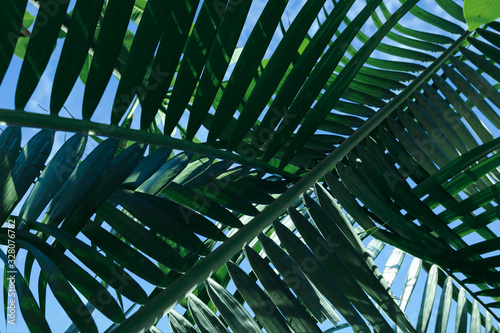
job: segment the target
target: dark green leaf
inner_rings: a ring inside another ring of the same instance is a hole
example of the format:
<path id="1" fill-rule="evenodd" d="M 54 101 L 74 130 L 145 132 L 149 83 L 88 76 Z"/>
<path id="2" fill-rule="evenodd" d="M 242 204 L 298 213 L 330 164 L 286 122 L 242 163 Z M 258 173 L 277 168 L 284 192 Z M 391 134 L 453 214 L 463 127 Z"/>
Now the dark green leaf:
<path id="1" fill-rule="evenodd" d="M 225 225 L 238 228 L 242 226 L 241 222 L 238 218 L 223 207 L 201 194 L 185 188 L 175 183 L 171 183 L 162 190 L 161 194 L 173 201 L 192 209 Z"/>
<path id="2" fill-rule="evenodd" d="M 190 311 L 198 327 L 202 333 L 227 333 L 229 332 L 213 312 L 197 297 L 193 295 L 188 295 L 188 301 L 189 311 Z"/>
<path id="3" fill-rule="evenodd" d="M 72 18 L 69 25 L 67 34 L 54 79 L 50 103 L 50 108 L 51 114 L 56 115 L 58 114 L 69 95 L 87 58 L 89 49 L 93 40 L 94 34 L 103 6 L 103 0 L 93 0 L 89 1 L 79 0 L 76 4 L 72 14 Z"/>
<path id="4" fill-rule="evenodd" d="M 9 280 L 15 284 L 15 291 L 21 312 L 30 332 L 42 333 L 51 332 L 48 324 L 44 316 L 41 312 L 39 307 L 24 278 L 15 266 L 8 262 L 8 257 L 0 250 L 0 257 L 4 263 L 5 267 L 11 272 L 9 278 L 13 278 L 15 281 Z M 9 292 L 7 296 L 14 297 Z M 15 309 L 16 304 L 13 303 Z"/>
<path id="5" fill-rule="evenodd" d="M 123 313 L 118 304 L 113 297 L 101 283 L 100 283 L 92 276 L 68 257 L 42 241 L 38 238 L 28 233 L 20 232 L 19 236 L 28 241 L 39 250 L 59 267 L 64 275 L 79 292 L 94 306 L 108 318 L 115 322 L 122 322 L 125 318 Z M 81 308 L 77 308 L 78 313 Z M 41 280 L 38 282 L 44 284 Z"/>
<path id="6" fill-rule="evenodd" d="M 253 78 L 257 71 L 258 67 L 271 40 L 278 23 L 287 3 L 287 0 L 277 0 L 279 1 L 268 2 L 250 35 L 232 73 L 221 99 L 216 109 L 215 116 L 209 131 L 207 141 L 211 143 L 215 142 L 220 136 L 229 119 L 234 115 L 235 111 L 239 106 Z"/>
<path id="7" fill-rule="evenodd" d="M 209 252 L 206 248 L 201 240 L 186 226 L 176 219 L 173 219 L 170 215 L 155 207 L 155 205 L 148 202 L 148 196 L 135 195 L 129 191 L 118 191 L 113 194 L 112 199 L 116 201 L 139 221 L 150 228 L 151 231 L 162 235 L 184 247 L 189 250 L 201 255 L 205 255 Z"/>
<path id="8" fill-rule="evenodd" d="M 20 34 L 23 21 L 23 15 L 28 2 L 27 0 L 21 0 L 19 1 L 5 1 L 0 4 L 0 11 L 3 15 L 0 19 L 0 35 L 2 38 L 0 41 L 0 83 L 2 82 L 10 62 Z"/>
<path id="9" fill-rule="evenodd" d="M 184 267 L 181 256 L 165 242 L 154 233 L 146 229 L 124 213 L 107 204 L 103 204 L 97 211 L 97 214 L 101 217 L 115 230 L 123 237 L 138 249 L 142 251 L 146 254 L 172 269 L 182 271 Z"/>
<path id="10" fill-rule="evenodd" d="M 346 30 L 336 39 L 311 73 L 298 95 L 294 99 L 292 104 L 286 115 L 286 121 L 284 119 L 276 131 L 265 153 L 264 160 L 269 161 L 294 131 L 312 105 L 332 74 L 332 69 L 338 65 L 346 48 L 353 40 L 363 24 L 367 20 L 381 1 L 370 1 L 356 17 Z M 344 81 L 345 86 L 344 89 L 338 89 L 339 99 L 350 82 Z M 297 151 L 299 147 L 295 145 L 295 138 L 287 150 L 293 149 Z M 286 164 L 282 158 L 281 166 L 285 165 L 293 158 L 287 156 Z M 328 92 L 337 88 L 335 83 L 328 88 Z M 345 68 L 341 73 L 349 72 L 351 68 Z M 342 74 L 337 78 L 336 82 L 343 80 Z M 317 115 L 319 112 L 312 111 L 308 113 Z M 325 100 L 327 95 L 323 95 L 320 100 Z M 332 105 L 332 106 L 338 102 L 338 98 Z M 356 73 L 352 71 L 352 78 Z M 368 58 L 368 53 L 361 53 L 366 55 Z M 319 100 L 315 107 L 320 104 Z M 303 130 L 303 122 L 301 128 Z"/>
<path id="11" fill-rule="evenodd" d="M 368 262 L 363 258 L 364 252 L 364 247 L 359 239 L 355 240 L 353 245 L 345 235 L 350 234 L 350 238 L 357 238 L 353 230 L 348 222 L 340 217 L 338 211 L 336 218 L 338 224 L 344 223 L 344 231 L 337 227 L 336 223 L 327 214 L 316 202 L 306 195 L 304 198 L 306 205 L 309 209 L 309 213 L 315 224 L 322 233 L 328 246 L 329 250 L 336 250 L 331 255 L 338 258 L 345 266 L 360 285 L 382 308 L 391 319 L 402 329 L 409 332 L 414 332 L 413 328 L 397 305 L 394 301 L 391 295 L 387 292 L 388 286 L 380 282 L 381 278 L 381 274 L 377 271 L 373 271 L 369 266 L 375 266 L 373 262 Z M 317 234 L 312 238 L 317 240 L 321 236 L 313 231 L 311 234 Z M 318 191 L 318 196 L 323 195 Z M 329 213 L 334 213 L 331 209 Z M 361 249 L 356 250 L 356 246 Z"/>
<path id="12" fill-rule="evenodd" d="M 269 265 L 253 250 L 246 246 L 244 251 L 253 271 L 269 295 L 274 304 L 276 304 L 287 320 L 292 330 L 297 331 L 317 332 L 319 331 L 315 323 L 293 295 L 279 278 Z M 289 271 L 282 271 L 283 277 L 286 277 L 286 281 L 289 282 L 291 277 Z M 277 256 L 273 256 L 273 262 L 278 262 L 277 267 L 279 267 L 283 264 Z M 290 285 L 295 291 L 301 282 L 296 280 L 295 283 Z M 259 238 L 265 238 L 262 234 Z M 264 249 L 267 247 L 263 245 Z"/>
<path id="13" fill-rule="evenodd" d="M 488 120 L 492 122 L 495 127 L 500 128 L 500 118 L 498 115 L 479 93 L 474 89 L 468 81 L 467 81 L 454 70 L 445 65 L 441 67 L 445 73 L 454 85 L 455 84 L 461 91 L 488 119 Z"/>
<path id="14" fill-rule="evenodd" d="M 42 169 L 51 151 L 54 138 L 54 131 L 43 130 L 32 137 L 19 154 L 13 166 L 11 159 L 15 156 L 14 151 L 20 138 L 20 133 L 15 130 L 9 130 L 4 137 L 3 142 L 7 144 L 5 148 L 4 154 L 0 154 L 3 170 L 2 181 L 6 183 L 1 193 L 0 202 L 0 207 L 3 208 L 0 212 L 0 220 L 4 222 L 16 205 L 22 198 Z"/>
<path id="15" fill-rule="evenodd" d="M 46 166 L 22 207 L 19 215 L 21 219 L 19 227 L 22 228 L 25 223 L 29 226 L 29 223 L 37 219 L 43 210 L 72 172 L 79 162 L 83 154 L 87 141 L 87 137 L 81 134 L 76 134 L 69 139 L 65 143 L 58 151 Z"/>
<path id="16" fill-rule="evenodd" d="M 152 68 L 159 75 L 150 77 L 148 84 L 149 89 L 142 104 L 141 127 L 144 130 L 148 128 L 154 119 L 171 84 L 182 52 L 191 27 L 194 16 L 197 11 L 199 0 L 191 0 L 187 1 L 177 1 L 166 19 L 167 23 L 164 29 L 165 33 L 161 37 L 160 44 Z M 158 80 L 160 74 L 163 79 Z"/>
<path id="17" fill-rule="evenodd" d="M 138 187 L 138 191 L 143 192 L 149 194 L 156 195 L 176 177 L 188 164 L 192 156 L 191 154 L 182 153 L 172 158 L 165 163 L 150 177 L 146 180 Z"/>
<path id="18" fill-rule="evenodd" d="M 219 241 L 227 240 L 227 238 L 223 231 L 211 221 L 200 214 L 184 206 L 178 204 L 166 198 L 153 196 L 137 192 L 133 196 L 146 201 L 150 205 L 151 205 L 167 214 L 171 220 L 172 219 L 181 224 L 183 224 L 192 231 L 207 238 Z"/>
<path id="19" fill-rule="evenodd" d="M 169 313 L 169 323 L 171 328 L 174 333 L 195 333 L 198 331 L 191 325 L 192 324 L 177 312 L 174 310 Z"/>
<path id="20" fill-rule="evenodd" d="M 53 2 L 44 1 L 40 2 L 40 6 L 26 52 L 20 74 L 15 96 L 15 101 L 16 109 L 24 109 L 35 89 L 48 63 L 49 59 L 56 44 L 57 38 L 70 1 L 68 0 L 58 0 Z"/>
<path id="21" fill-rule="evenodd" d="M 498 82 L 500 82 L 500 69 L 491 62 L 486 59 L 482 56 L 463 47 L 459 47 L 460 51 L 473 63 L 486 74 L 493 78 Z"/>
<path id="22" fill-rule="evenodd" d="M 228 143 L 228 148 L 233 149 L 245 136 L 257 119 L 283 78 L 287 70 L 303 41 L 311 24 L 321 9 L 325 1 L 315 1 L 311 2 L 306 2 L 297 15 L 278 46 L 274 52 L 270 60 L 242 110 Z"/>
<path id="23" fill-rule="evenodd" d="M 269 333 L 273 332 L 274 333 L 291 332 L 285 320 L 272 301 L 257 285 L 254 280 L 247 275 L 243 270 L 236 265 L 230 262 L 229 261 L 226 265 L 233 281 L 241 294 L 255 314 L 259 322 Z"/>
<path id="24" fill-rule="evenodd" d="M 96 274 L 126 297 L 133 301 L 142 304 L 146 303 L 147 295 L 138 283 L 127 273 L 110 259 L 101 255 L 98 251 L 86 244 L 82 241 L 61 230 L 42 224 L 37 223 L 32 226 L 36 230 L 52 236 L 72 253 Z"/>
<path id="25" fill-rule="evenodd" d="M 215 281 L 209 278 L 205 283 L 209 295 L 212 301 L 216 306 L 225 320 L 234 331 L 242 330 L 245 332 L 253 332 L 260 333 L 261 329 L 253 319 L 253 318 L 239 302 L 237 299 Z"/>
<path id="26" fill-rule="evenodd" d="M 148 179 L 155 173 L 156 173 L 161 166 L 165 163 L 172 153 L 172 149 L 167 147 L 163 147 L 155 150 L 139 162 L 137 166 L 123 183 L 122 186 L 125 188 L 134 190 L 144 183 Z"/>
<path id="27" fill-rule="evenodd" d="M 409 0 L 392 15 L 390 19 L 385 22 L 382 28 L 377 31 L 362 47 L 340 73 L 336 80 L 313 108 L 306 118 L 292 141 L 281 162 L 281 166 L 288 164 L 297 151 L 304 146 L 306 141 L 316 130 L 322 122 L 331 108 L 336 104 L 351 81 L 357 73 L 371 53 L 390 30 L 414 5 L 417 1 L 413 0 Z M 371 7 L 371 3 L 364 8 L 366 9 Z M 342 40 L 342 43 L 347 41 Z M 372 3 L 379 3 L 375 1 Z"/>
<path id="28" fill-rule="evenodd" d="M 156 0 L 149 0 L 146 4 L 129 53 L 126 63 L 121 73 L 121 77 L 114 100 L 111 117 L 111 123 L 117 124 L 121 119 L 127 110 L 137 91 L 142 89 L 141 93 L 145 95 L 150 88 L 149 85 L 143 84 L 143 79 L 149 66 L 155 50 L 162 34 L 167 21 L 163 18 L 171 11 L 173 5 L 173 1 Z M 154 67 L 149 77 L 160 80 L 167 76 L 165 73 L 158 73 Z M 133 8 L 137 10 L 137 1 Z"/>
<path id="29" fill-rule="evenodd" d="M 252 140 L 252 147 L 258 148 L 267 141 L 274 130 L 278 125 L 281 119 L 286 113 L 294 98 L 301 88 L 304 82 L 310 73 L 334 34 L 342 22 L 342 19 L 355 1 L 347 1 L 345 2 L 339 2 L 338 4 L 323 23 L 299 58 L 294 64 L 293 68 L 283 83 L 269 109 L 271 111 L 265 114 Z M 291 121 L 286 115 L 284 120 Z"/>
<path id="30" fill-rule="evenodd" d="M 460 26 L 456 24 L 441 17 L 431 13 L 415 5 L 410 11 L 414 16 L 439 28 L 453 34 L 461 34 L 465 31 Z M 400 0 L 401 3 L 407 3 L 407 0 Z"/>
<path id="31" fill-rule="evenodd" d="M 165 279 L 165 275 L 159 268 L 143 255 L 106 231 L 95 223 L 87 223 L 82 232 L 92 243 L 100 248 L 108 256 L 140 277 L 149 282 L 155 285 L 163 285 Z"/>
<path id="32" fill-rule="evenodd" d="M 320 262 L 316 260 L 310 250 L 289 230 L 284 226 L 278 223 L 274 223 L 273 226 L 290 255 L 299 266 L 309 279 L 318 289 L 332 304 L 351 325 L 356 332 L 370 332 L 363 319 L 354 308 L 346 297 L 346 291 L 340 288 L 324 268 Z"/>
<path id="33" fill-rule="evenodd" d="M 222 14 L 222 8 L 219 8 L 219 15 L 223 15 L 220 25 L 217 30 L 216 35 L 208 52 L 205 68 L 200 80 L 195 94 L 195 98 L 190 111 L 187 129 L 187 139 L 192 140 L 202 123 L 211 106 L 212 102 L 221 86 L 226 71 L 235 52 L 236 44 L 241 33 L 252 1 L 229 0 L 225 10 Z M 216 5 L 220 6 L 223 1 L 219 1 Z"/>
<path id="34" fill-rule="evenodd" d="M 85 89 L 82 110 L 83 119 L 89 120 L 92 116 L 101 99 L 114 68 L 120 52 L 134 4 L 134 0 L 112 0 L 107 2 L 106 13 L 102 22 L 97 42 L 95 46 L 91 67 L 88 74 L 86 87 Z"/>
<path id="35" fill-rule="evenodd" d="M 197 84 L 206 61 L 210 53 L 210 48 L 215 38 L 219 28 L 225 30 L 225 27 L 219 27 L 222 17 L 220 9 L 226 6 L 226 0 L 221 0 L 212 2 L 203 2 L 199 13 L 190 36 L 187 41 L 184 51 L 184 56 L 181 62 L 168 105 L 166 113 L 165 126 L 164 132 L 168 135 L 174 130 L 188 104 L 190 99 Z M 230 7 L 224 12 L 233 17 L 238 17 L 230 13 Z"/>
<path id="36" fill-rule="evenodd" d="M 293 208 L 289 208 L 288 212 L 295 226 L 306 243 L 313 253 L 318 262 L 324 266 L 326 270 L 339 287 L 344 293 L 347 298 L 356 308 L 373 326 L 375 330 L 390 330 L 390 326 L 375 307 L 356 280 L 354 276 L 345 266 L 333 248 L 342 246 L 330 239 L 331 245 L 322 237 L 316 228 L 312 227 L 310 222 L 301 214 Z"/>
<path id="37" fill-rule="evenodd" d="M 96 325 L 89 312 L 56 264 L 42 253 L 38 248 L 23 240 L 17 239 L 16 241 L 20 246 L 25 248 L 35 256 L 53 293 L 55 297 L 66 313 L 77 327 L 82 331 L 89 332 L 98 332 Z"/>
<path id="38" fill-rule="evenodd" d="M 113 139 L 108 139 L 97 146 L 73 172 L 60 188 L 53 198 L 43 222 L 50 225 L 59 225 L 62 220 L 70 213 L 87 193 L 94 183 L 104 171 L 113 158 L 118 146 L 118 141 Z"/>

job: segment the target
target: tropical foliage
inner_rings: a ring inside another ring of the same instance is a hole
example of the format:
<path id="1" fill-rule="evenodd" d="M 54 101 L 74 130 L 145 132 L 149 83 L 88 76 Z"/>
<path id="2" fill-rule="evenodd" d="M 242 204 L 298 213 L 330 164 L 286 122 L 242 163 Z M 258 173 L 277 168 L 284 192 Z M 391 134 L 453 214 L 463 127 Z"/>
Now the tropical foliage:
<path id="1" fill-rule="evenodd" d="M 490 18 L 473 32 L 465 30 L 477 13 L 462 10 L 462 2 L 436 0 L 423 7 L 414 0 L 396 2 L 377 0 L 308 1 L 299 6 L 296 1 L 276 0 L 263 2 L 244 0 L 185 1 L 141 0 L 39 0 L 12 0 L 0 2 L 0 80 L 8 86 L 7 71 L 16 56 L 22 59 L 14 96 L 1 96 L 16 107 L 0 109 L 0 164 L 1 259 L 4 263 L 4 317 L 11 320 L 9 306 L 13 302 L 31 332 L 51 332 L 46 308 L 53 297 L 73 324 L 67 331 L 158 332 L 167 315 L 172 332 L 332 332 L 350 327 L 354 332 L 447 332 L 497 332 L 500 298 L 498 236 L 500 173 L 500 113 L 500 24 Z M 50 60 L 57 64 L 50 95 L 49 113 L 27 110 Z M 81 107 L 66 118 L 64 107 L 73 89 L 82 88 Z M 101 107 L 115 84 L 110 109 Z M 414 304 L 421 304 L 417 318 L 407 311 Z M 379 253 L 390 251 L 385 269 Z M 26 128 L 35 128 L 37 133 L 26 139 Z M 106 316 L 109 328 L 95 323 Z M 59 146 L 60 133 L 71 132 Z M 412 263 L 403 270 L 405 256 Z"/>

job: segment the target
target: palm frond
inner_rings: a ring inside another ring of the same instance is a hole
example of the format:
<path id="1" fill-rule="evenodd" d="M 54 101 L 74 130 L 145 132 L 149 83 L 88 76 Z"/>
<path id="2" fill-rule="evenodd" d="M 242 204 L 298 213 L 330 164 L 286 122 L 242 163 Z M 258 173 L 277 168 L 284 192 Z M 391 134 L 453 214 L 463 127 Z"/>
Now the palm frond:
<path id="1" fill-rule="evenodd" d="M 77 329 L 96 333 L 94 309 L 112 321 L 112 332 L 158 331 L 157 322 L 168 313 L 173 332 L 265 331 L 270 332 L 321 332 L 319 325 L 329 321 L 333 331 L 350 326 L 355 332 L 426 332 L 437 305 L 436 332 L 446 331 L 455 308 L 455 331 L 492 332 L 500 297 L 498 279 L 499 256 L 487 254 L 498 248 L 498 236 L 491 224 L 499 220 L 498 195 L 499 67 L 499 23 L 492 23 L 474 32 L 466 31 L 460 4 L 447 0 L 435 1 L 445 14 L 439 16 L 409 0 L 393 8 L 381 0 L 329 2 L 312 0 L 300 7 L 290 24 L 283 23 L 292 1 L 268 1 L 251 27 L 252 1 L 77 1 L 73 8 L 69 1 L 36 1 L 36 17 L 23 16 L 27 1 L 1 4 L 0 81 L 4 76 L 14 54 L 23 56 L 14 100 L 15 110 L 0 109 L 0 122 L 9 125 L 0 136 L 0 213 L 4 222 L 17 225 L 14 251 L 9 227 L 0 228 L 0 244 L 6 245 L 4 291 L 10 286 L 7 277 L 14 272 L 21 312 L 30 330 L 51 331 L 45 320 L 48 287 Z M 25 111 L 52 55 L 57 64 L 50 100 L 50 116 Z M 82 108 L 72 120 L 59 114 L 80 76 L 84 86 Z M 110 110 L 98 108 L 113 74 L 119 80 Z M 77 132 L 50 157 L 57 131 Z M 42 129 L 21 148 L 21 130 L 17 126 Z M 407 304 L 416 299 L 422 304 L 417 319 L 409 318 Z M 411 259 L 401 293 L 395 291 L 395 281 Z M 377 255 L 384 249 L 394 249 L 382 271 Z M 65 41 L 60 54 L 51 55 L 60 36 Z M 423 295 L 414 292 L 418 280 L 426 279 Z M 9 265 L 19 251 L 26 253 L 26 260 Z M 123 298 L 142 308 L 125 310 Z M 87 147 L 88 137 L 98 143 L 95 149 Z M 276 50 L 267 56 L 270 45 Z"/>

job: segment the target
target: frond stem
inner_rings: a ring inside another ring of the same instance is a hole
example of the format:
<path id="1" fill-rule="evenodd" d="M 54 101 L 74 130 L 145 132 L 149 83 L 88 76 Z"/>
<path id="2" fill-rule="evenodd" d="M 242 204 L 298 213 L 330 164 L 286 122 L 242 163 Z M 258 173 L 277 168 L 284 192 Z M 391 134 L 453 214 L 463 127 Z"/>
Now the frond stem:
<path id="1" fill-rule="evenodd" d="M 227 161 L 232 161 L 253 168 L 257 168 L 272 174 L 275 174 L 290 178 L 296 178 L 297 176 L 261 161 L 218 149 L 204 144 L 200 144 L 189 141 L 151 133 L 140 130 L 94 122 L 86 120 L 64 118 L 57 116 L 14 110 L 0 109 L 0 125 L 5 124 L 16 126 L 48 129 L 108 137 L 117 139 L 134 141 L 186 151 L 215 157 Z"/>

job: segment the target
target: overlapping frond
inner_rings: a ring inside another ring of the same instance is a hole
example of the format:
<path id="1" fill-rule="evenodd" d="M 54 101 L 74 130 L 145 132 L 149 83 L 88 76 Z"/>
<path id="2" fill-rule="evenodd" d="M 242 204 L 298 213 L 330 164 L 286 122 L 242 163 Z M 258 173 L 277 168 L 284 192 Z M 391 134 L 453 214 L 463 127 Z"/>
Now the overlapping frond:
<path id="1" fill-rule="evenodd" d="M 14 54 L 23 58 L 15 95 L 9 97 L 17 110 L 0 109 L 0 122 L 43 129 L 20 150 L 21 129 L 10 125 L 0 136 L 0 214 L 3 221 L 16 221 L 16 250 L 28 253 L 21 270 L 9 266 L 9 256 L 1 255 L 6 271 L 14 272 L 23 317 L 31 330 L 51 331 L 44 319 L 48 286 L 75 326 L 83 332 L 97 332 L 92 311 L 97 310 L 114 323 L 109 329 L 118 332 L 147 331 L 168 313 L 173 332 L 224 332 L 231 331 L 320 332 L 319 323 L 331 322 L 330 332 L 350 326 L 355 332 L 426 332 L 439 296 L 435 332 L 444 332 L 449 324 L 451 304 L 456 308 L 456 332 L 494 332 L 495 309 L 499 307 L 498 256 L 498 234 L 492 226 L 498 222 L 499 138 L 500 27 L 495 22 L 473 33 L 466 31 L 460 4 L 450 0 L 437 0 L 432 14 L 412 0 L 396 4 L 383 0 L 306 1 L 288 25 L 283 20 L 295 3 L 284 0 L 266 2 L 252 24 L 252 1 L 78 0 L 73 8 L 68 0 L 40 1 L 35 16 L 26 11 L 28 1 L 8 1 L 0 3 L 0 82 L 3 78 Z M 57 63 L 50 99 L 50 117 L 23 111 L 40 83 L 52 55 Z M 84 83 L 81 109 L 75 110 L 75 120 L 59 115 L 78 79 Z M 401 294 L 391 287 L 404 257 L 414 256 Z M 119 81 L 109 109 L 98 109 L 113 74 Z M 77 132 L 49 159 L 56 135 L 52 129 Z M 385 244 L 395 248 L 383 273 L 377 269 L 376 255 Z M 409 300 L 419 299 L 422 305 L 417 321 L 404 314 Z M 423 296 L 413 293 L 418 275 L 428 275 Z M 0 244 L 9 246 L 9 227 L 0 228 Z M 124 306 L 123 298 L 143 306 L 136 312 Z M 86 149 L 88 137 L 99 143 L 95 149 Z M 172 309 L 178 304 L 187 310 L 182 314 Z M 359 236 L 376 239 L 366 245 Z M 231 280 L 239 292 L 229 293 Z M 304 205 L 297 199 L 305 190 Z M 34 273 L 35 261 L 42 274 Z M 61 43 L 61 52 L 52 52 Z M 37 284 L 38 298 L 32 292 Z"/>
<path id="2" fill-rule="evenodd" d="M 42 317 L 45 310 L 38 307 L 28 286 L 32 275 L 33 259 L 41 266 L 40 284 L 48 285 L 65 311 L 81 331 L 97 331 L 89 312 L 82 316 L 86 308 L 69 283 L 73 285 L 94 307 L 115 323 L 125 320 L 123 310 L 100 282 L 104 282 L 121 295 L 138 304 L 147 302 L 148 296 L 139 283 L 165 287 L 207 254 L 218 242 L 226 240 L 228 229 L 242 227 L 241 216 L 254 216 L 276 196 L 286 190 L 286 181 L 272 178 L 262 179 L 264 173 L 210 158 L 183 153 L 175 154 L 170 148 L 159 148 L 144 157 L 145 145 L 135 143 L 124 149 L 118 140 L 111 139 L 105 140 L 81 161 L 88 137 L 78 134 L 73 136 L 45 163 L 52 149 L 54 133 L 45 129 L 38 133 L 19 152 L 20 128 L 9 127 L 1 134 L 3 167 L 1 216 L 17 225 L 14 241 L 17 252 L 22 249 L 28 252 L 23 274 L 17 274 L 20 302 L 33 305 L 27 309 L 20 308 L 29 327 L 37 327 L 36 318 Z M 12 235 L 8 225 L 1 230 L 2 245 L 8 245 Z M 75 257 L 97 276 L 97 280 L 74 261 Z M 39 300 L 46 298 L 45 290 L 39 287 Z M 15 271 L 14 266 L 5 265 L 5 271 Z M 22 207 L 15 207 L 27 193 Z M 126 273 L 125 268 L 136 276 L 138 280 Z M 34 182 L 34 188 L 28 192 L 28 188 Z M 15 208 L 19 215 L 11 215 Z M 85 236 L 86 242 L 76 235 Z M 106 297 L 95 297 L 104 293 Z"/>
<path id="3" fill-rule="evenodd" d="M 16 108 L 23 109 L 39 83 L 57 39 L 61 27 L 67 32 L 58 61 L 50 103 L 50 114 L 58 115 L 79 75 L 86 85 L 79 119 L 92 119 L 113 72 L 120 79 L 111 109 L 100 111 L 99 121 L 105 117 L 112 124 L 121 124 L 136 95 L 141 102 L 140 127 L 148 131 L 158 111 L 165 114 L 164 134 L 169 136 L 180 123 L 186 130 L 186 139 L 191 140 L 199 133 L 211 145 L 285 168 L 290 163 L 301 168 L 310 168 L 391 99 L 432 62 L 461 34 L 465 33 L 456 4 L 449 2 L 438 3 L 452 16 L 449 21 L 416 7 L 414 2 L 405 2 L 397 11 L 389 10 L 383 1 L 367 1 L 361 9 L 356 1 L 343 1 L 333 4 L 322 1 L 305 4 L 286 30 L 282 25 L 283 36 L 271 56 L 267 59 L 264 54 L 272 41 L 278 39 L 280 19 L 290 5 L 285 1 L 267 3 L 248 36 L 243 36 L 251 1 L 221 2 L 179 1 L 167 4 L 162 1 L 129 1 L 125 4 L 119 1 L 93 1 L 90 6 L 80 0 L 68 15 L 65 3 L 54 7 L 44 1 L 37 2 L 39 8 L 26 49 L 15 98 Z M 5 30 L 14 46 L 22 21 L 22 13 L 6 21 Z M 403 26 L 406 20 L 428 26 L 432 33 Z M 13 54 L 7 49 L 2 68 L 7 68 Z M 49 25 L 45 24 L 45 16 L 58 15 Z M 236 50 L 240 50 L 234 66 L 230 65 Z M 37 45 L 44 45 L 44 53 L 39 54 Z M 134 33 L 126 28 L 137 23 Z M 367 33 L 365 29 L 377 29 L 376 33 Z"/>
<path id="4" fill-rule="evenodd" d="M 317 185 L 315 189 L 315 200 L 305 195 L 301 207 L 307 209 L 307 214 L 291 207 L 285 220 L 276 223 L 267 231 L 258 237 L 260 245 L 254 249 L 248 246 L 243 251 L 251 270 L 248 274 L 241 267 L 241 263 L 228 262 L 226 266 L 237 290 L 231 294 L 213 280 L 208 280 L 205 284 L 209 297 L 223 321 L 195 295 L 188 296 L 189 320 L 173 311 L 169 314 L 172 332 L 196 331 L 196 327 L 202 332 L 226 332 L 227 324 L 233 331 L 245 327 L 247 331 L 254 331 L 255 325 L 259 325 L 268 332 L 321 332 L 317 323 L 334 325 L 330 332 L 350 326 L 356 332 L 371 332 L 370 327 L 376 332 L 390 332 L 394 327 L 403 332 L 424 332 L 429 329 L 438 332 L 445 332 L 448 326 L 453 327 L 458 331 L 477 331 L 483 327 L 488 332 L 494 332 L 491 319 L 494 314 L 489 310 L 479 309 L 480 300 L 472 295 L 450 275 L 436 266 L 417 258 L 412 259 L 400 293 L 391 285 L 400 272 L 403 260 L 408 254 L 395 247 L 388 259 L 383 272 L 377 268 L 375 261 L 386 244 L 369 236 L 373 231 L 353 227 L 339 205 L 324 187 Z M 420 310 L 415 322 L 411 323 L 404 312 L 409 302 L 420 304 Z M 423 293 L 413 293 L 415 286 L 425 278 Z M 450 321 L 452 303 L 456 313 L 456 324 Z M 433 328 L 429 327 L 431 314 L 437 317 Z M 366 248 L 360 237 L 371 239 Z M 340 314 L 349 324 L 340 323 Z M 218 326 L 207 326 L 214 320 Z M 279 237 L 279 241 L 275 240 L 274 232 Z M 467 327 L 467 316 L 471 318 Z M 241 307 L 246 303 L 248 307 Z"/>

